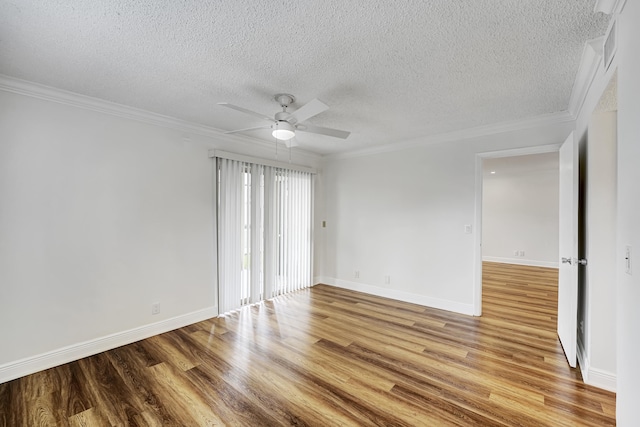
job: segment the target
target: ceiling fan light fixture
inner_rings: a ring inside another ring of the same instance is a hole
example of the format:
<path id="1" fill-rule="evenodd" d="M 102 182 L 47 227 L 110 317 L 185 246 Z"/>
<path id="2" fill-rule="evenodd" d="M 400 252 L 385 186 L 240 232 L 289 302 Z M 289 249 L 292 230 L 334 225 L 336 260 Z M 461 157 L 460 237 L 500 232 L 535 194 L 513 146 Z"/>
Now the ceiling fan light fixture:
<path id="1" fill-rule="evenodd" d="M 276 123 L 273 127 L 272 135 L 277 139 L 286 141 L 292 139 L 295 135 L 294 128 L 290 123 L 283 121 L 279 121 L 281 122 Z"/>
<path id="2" fill-rule="evenodd" d="M 309 119 L 327 110 L 329 107 L 318 99 L 313 99 L 291 113 L 286 110 L 295 100 L 295 96 L 288 94 L 275 94 L 274 99 L 282 106 L 282 111 L 277 112 L 273 118 L 242 107 L 223 102 L 217 104 L 246 114 L 270 123 L 269 125 L 260 126 L 234 130 L 223 132 L 227 134 L 239 133 L 263 129 L 271 129 L 277 145 L 278 141 L 283 141 L 286 143 L 292 141 L 287 147 L 297 145 L 295 139 L 297 130 L 308 133 L 330 136 L 331 137 L 345 139 L 350 135 L 350 132 L 313 125 L 306 122 Z"/>

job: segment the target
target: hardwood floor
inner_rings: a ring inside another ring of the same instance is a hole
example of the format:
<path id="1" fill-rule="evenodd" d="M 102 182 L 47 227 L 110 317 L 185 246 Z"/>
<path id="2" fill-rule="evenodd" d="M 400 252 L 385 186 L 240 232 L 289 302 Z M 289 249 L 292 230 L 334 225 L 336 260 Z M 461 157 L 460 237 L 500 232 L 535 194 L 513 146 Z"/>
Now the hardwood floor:
<path id="1" fill-rule="evenodd" d="M 484 263 L 483 317 L 475 318 L 321 285 L 219 318 L 212 319 L 0 385 L 0 426 L 193 426 L 216 425 L 261 426 L 282 425 L 311 426 L 354 425 L 425 426 L 583 426 L 615 425 L 615 394 L 582 384 L 579 372 L 568 367 L 556 335 L 557 270 Z"/>

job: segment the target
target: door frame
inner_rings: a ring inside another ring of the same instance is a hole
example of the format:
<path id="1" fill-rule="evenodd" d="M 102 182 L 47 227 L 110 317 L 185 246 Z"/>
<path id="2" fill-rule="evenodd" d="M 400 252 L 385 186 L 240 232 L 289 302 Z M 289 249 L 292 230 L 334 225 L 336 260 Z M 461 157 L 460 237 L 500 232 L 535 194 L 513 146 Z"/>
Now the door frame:
<path id="1" fill-rule="evenodd" d="M 562 143 L 536 146 L 486 152 L 476 153 L 475 178 L 475 211 L 474 226 L 475 230 L 474 249 L 474 277 L 473 300 L 473 316 L 482 316 L 482 228 L 483 172 L 483 159 L 496 158 L 512 157 L 533 154 L 538 154 L 554 152 L 559 152 Z"/>

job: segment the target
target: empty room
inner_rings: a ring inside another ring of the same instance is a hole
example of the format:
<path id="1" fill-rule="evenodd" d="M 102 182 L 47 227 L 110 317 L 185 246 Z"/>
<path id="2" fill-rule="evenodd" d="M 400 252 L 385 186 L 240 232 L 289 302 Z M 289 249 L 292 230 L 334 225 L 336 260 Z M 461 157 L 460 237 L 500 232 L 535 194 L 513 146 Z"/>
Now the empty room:
<path id="1" fill-rule="evenodd" d="M 193 1 L 0 0 L 0 426 L 334 426 L 392 425 L 397 426 L 636 426 L 640 392 L 639 231 L 640 183 L 640 3 L 631 0 L 487 1 Z"/>

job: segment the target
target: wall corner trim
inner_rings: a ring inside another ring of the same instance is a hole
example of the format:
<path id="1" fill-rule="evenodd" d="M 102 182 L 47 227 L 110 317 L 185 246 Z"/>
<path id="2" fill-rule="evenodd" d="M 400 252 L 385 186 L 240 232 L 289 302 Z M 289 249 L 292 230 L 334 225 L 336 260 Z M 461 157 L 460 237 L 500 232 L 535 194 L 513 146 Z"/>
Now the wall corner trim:
<path id="1" fill-rule="evenodd" d="M 79 343 L 58 349 L 5 364 L 0 366 L 0 384 L 30 374 L 67 363 L 105 351 L 125 345 L 147 338 L 214 317 L 218 315 L 218 310 L 217 306 L 210 307 L 164 320 L 102 337 Z"/>

